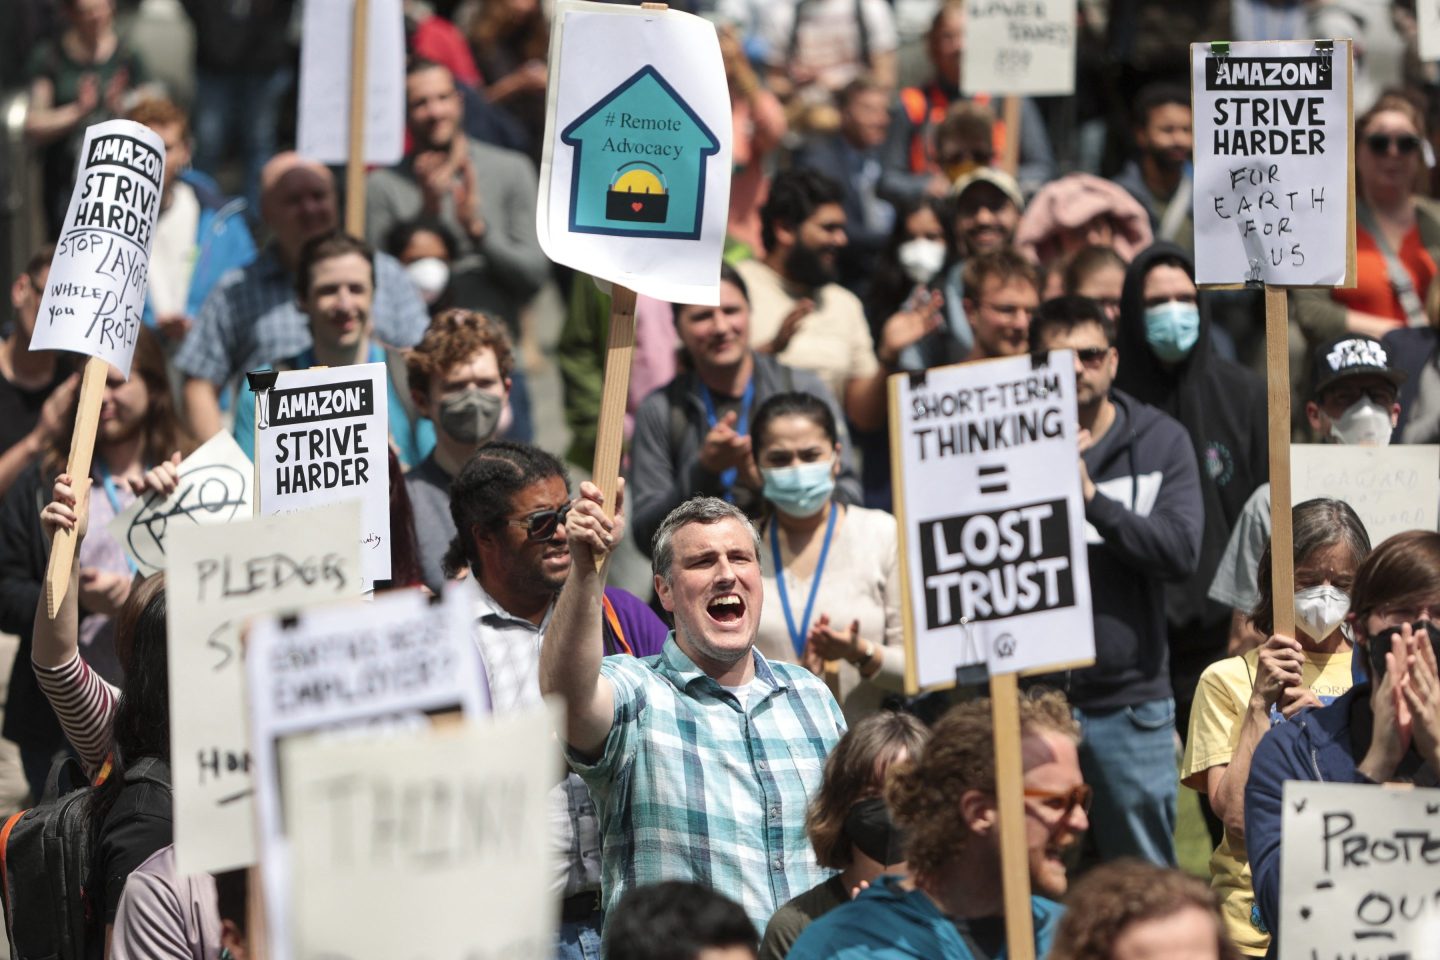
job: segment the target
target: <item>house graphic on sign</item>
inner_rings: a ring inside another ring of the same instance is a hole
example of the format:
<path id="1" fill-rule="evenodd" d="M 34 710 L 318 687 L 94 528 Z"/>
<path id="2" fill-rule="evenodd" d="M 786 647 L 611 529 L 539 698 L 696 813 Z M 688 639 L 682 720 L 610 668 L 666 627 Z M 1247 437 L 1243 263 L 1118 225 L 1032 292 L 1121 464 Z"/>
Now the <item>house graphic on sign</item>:
<path id="1" fill-rule="evenodd" d="M 631 237 L 694 240 L 701 236 L 708 161 L 721 147 L 714 133 L 653 66 L 645 66 L 604 96 L 561 131 L 561 142 L 573 148 L 568 221 L 571 232 Z"/>

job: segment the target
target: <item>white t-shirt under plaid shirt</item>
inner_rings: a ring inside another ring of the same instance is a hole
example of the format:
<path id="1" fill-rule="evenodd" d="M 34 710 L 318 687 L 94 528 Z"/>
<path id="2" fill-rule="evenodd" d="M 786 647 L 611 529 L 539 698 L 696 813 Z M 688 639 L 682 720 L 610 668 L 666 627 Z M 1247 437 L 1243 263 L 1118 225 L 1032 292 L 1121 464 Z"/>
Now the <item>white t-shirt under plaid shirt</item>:
<path id="1" fill-rule="evenodd" d="M 614 685 L 615 723 L 594 764 L 570 752 L 570 765 L 588 784 L 599 812 L 602 843 L 603 896 L 607 914 L 629 888 L 664 880 L 688 878 L 738 901 L 760 931 L 778 907 L 824 880 L 832 873 L 818 866 L 804 828 L 807 803 L 821 783 L 825 759 L 846 730 L 843 715 L 829 690 L 803 667 L 769 661 L 754 651 L 755 671 L 746 706 L 697 668 L 670 635 L 660 655 L 641 659 L 613 655 L 602 662 L 602 674 Z"/>

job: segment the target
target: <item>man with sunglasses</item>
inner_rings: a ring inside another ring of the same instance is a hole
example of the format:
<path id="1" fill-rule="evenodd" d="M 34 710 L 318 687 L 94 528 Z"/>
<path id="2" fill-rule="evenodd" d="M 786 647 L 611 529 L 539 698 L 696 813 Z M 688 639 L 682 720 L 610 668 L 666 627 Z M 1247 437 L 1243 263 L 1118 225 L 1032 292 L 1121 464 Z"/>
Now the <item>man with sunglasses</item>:
<path id="1" fill-rule="evenodd" d="M 1192 575 L 1198 562 L 1203 521 L 1198 469 L 1189 436 L 1176 420 L 1112 387 L 1121 359 L 1114 344 L 1114 332 L 1098 303 L 1083 297 L 1062 297 L 1043 303 L 1030 325 L 1031 350 L 1074 350 L 1080 441 L 1079 469 L 1084 500 L 1096 652 L 1095 665 L 1045 681 L 1064 684 L 1085 738 L 1078 749 L 1081 766 L 1096 792 L 1092 839 L 1102 861 L 1130 855 L 1173 867 L 1178 785 L 1174 776 L 1156 774 L 1174 766 L 1175 706 L 1170 674 L 1163 585 Z"/>

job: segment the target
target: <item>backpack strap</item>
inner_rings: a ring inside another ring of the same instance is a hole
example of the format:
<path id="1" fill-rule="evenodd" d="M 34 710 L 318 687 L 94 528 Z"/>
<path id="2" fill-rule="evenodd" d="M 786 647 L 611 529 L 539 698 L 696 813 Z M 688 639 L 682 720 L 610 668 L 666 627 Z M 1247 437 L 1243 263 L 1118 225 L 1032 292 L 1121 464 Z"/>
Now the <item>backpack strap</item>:
<path id="1" fill-rule="evenodd" d="M 125 769 L 124 778 L 126 783 L 149 782 L 170 789 L 171 785 L 167 763 L 159 758 L 153 757 L 144 757 Z"/>
<path id="2" fill-rule="evenodd" d="M 1362 202 L 1355 205 L 1357 224 L 1371 234 L 1384 258 L 1389 281 L 1410 327 L 1428 327 L 1428 320 L 1411 276 L 1379 226 L 1372 211 L 1367 204 Z"/>
<path id="3" fill-rule="evenodd" d="M 13 829 L 27 811 L 22 810 L 8 817 L 0 831 L 0 897 L 3 901 L 7 932 L 9 927 L 9 920 L 11 909 L 9 897 L 8 868 L 8 861 L 9 839 Z"/>

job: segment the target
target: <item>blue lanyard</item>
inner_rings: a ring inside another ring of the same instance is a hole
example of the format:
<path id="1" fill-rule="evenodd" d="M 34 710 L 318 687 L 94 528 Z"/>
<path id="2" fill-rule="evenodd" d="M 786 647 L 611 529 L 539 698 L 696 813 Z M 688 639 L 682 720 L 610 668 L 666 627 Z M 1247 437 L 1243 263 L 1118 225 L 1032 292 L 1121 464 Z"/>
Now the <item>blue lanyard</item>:
<path id="1" fill-rule="evenodd" d="M 102 488 L 112 508 L 113 515 L 118 516 L 124 509 L 120 501 L 117 487 L 107 465 L 102 461 L 97 464 L 101 477 Z M 139 572 L 134 561 L 129 554 L 125 553 L 125 559 L 132 576 Z"/>
<path id="2" fill-rule="evenodd" d="M 781 557 L 779 523 L 774 523 L 772 531 L 772 557 L 781 606 L 785 616 L 787 626 L 797 658 L 803 655 L 814 606 L 831 542 L 838 511 L 838 504 L 832 501 L 821 550 L 813 577 L 800 628 L 797 630 L 788 597 Z"/>
<path id="3" fill-rule="evenodd" d="M 754 396 L 754 379 L 753 374 L 743 391 L 737 425 L 737 434 L 743 436 L 747 435 L 750 410 Z M 707 386 L 703 382 L 699 384 L 702 399 L 706 409 L 708 428 L 713 429 L 718 423 L 719 419 L 713 397 Z M 720 474 L 721 483 L 725 489 L 724 499 L 729 502 L 734 502 L 733 488 L 738 472 L 737 468 L 731 467 Z"/>

